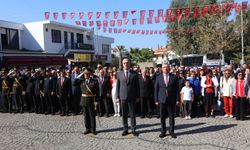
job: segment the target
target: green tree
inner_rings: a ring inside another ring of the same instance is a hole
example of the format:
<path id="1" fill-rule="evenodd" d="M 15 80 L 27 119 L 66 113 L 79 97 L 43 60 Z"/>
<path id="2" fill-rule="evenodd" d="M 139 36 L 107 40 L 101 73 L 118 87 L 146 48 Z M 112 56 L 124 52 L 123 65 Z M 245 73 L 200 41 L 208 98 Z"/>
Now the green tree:
<path id="1" fill-rule="evenodd" d="M 129 55 L 132 60 L 136 63 L 141 62 L 152 61 L 153 57 L 154 57 L 154 53 L 152 49 L 146 48 L 138 49 L 140 48 L 130 48 L 130 50 Z"/>
<path id="2" fill-rule="evenodd" d="M 118 45 L 120 46 L 117 46 L 117 51 L 119 58 L 119 69 L 122 69 L 122 64 L 123 54 L 128 51 L 124 48 L 126 47 L 122 45 Z"/>

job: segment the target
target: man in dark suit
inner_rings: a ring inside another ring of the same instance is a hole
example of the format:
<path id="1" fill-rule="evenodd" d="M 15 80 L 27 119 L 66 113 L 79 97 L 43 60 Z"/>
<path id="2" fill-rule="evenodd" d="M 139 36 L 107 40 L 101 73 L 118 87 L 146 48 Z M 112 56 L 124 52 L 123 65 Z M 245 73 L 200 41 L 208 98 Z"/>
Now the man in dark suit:
<path id="1" fill-rule="evenodd" d="M 98 100 L 99 96 L 99 86 L 98 81 L 90 77 L 90 75 L 92 72 L 93 71 L 88 68 L 86 68 L 83 73 L 84 75 L 84 80 L 80 79 L 82 75 L 82 74 L 78 76 L 74 83 L 74 85 L 80 85 L 81 91 L 81 98 L 80 105 L 83 107 L 84 121 L 86 129 L 84 132 L 84 134 L 93 133 L 94 135 L 98 134 L 96 132 L 96 122 L 95 118 L 96 114 L 95 109 L 96 109 L 95 104 L 96 100 Z"/>
<path id="2" fill-rule="evenodd" d="M 142 73 L 139 77 L 140 96 L 141 113 L 141 118 L 144 118 L 146 114 L 150 119 L 151 111 L 151 100 L 150 102 L 151 95 L 153 92 L 153 83 L 151 79 L 147 74 L 148 70 L 146 69 L 142 69 Z"/>
<path id="3" fill-rule="evenodd" d="M 109 107 L 108 102 L 109 98 L 108 97 L 110 96 L 110 92 L 111 90 L 109 77 L 106 75 L 105 74 L 104 69 L 100 69 L 99 72 L 99 77 L 98 77 L 100 92 L 100 99 L 98 107 L 99 112 L 102 117 L 102 113 L 104 112 L 102 108 L 104 107 L 102 107 L 104 104 L 105 112 L 105 116 L 108 117 L 109 117 Z"/>
<path id="4" fill-rule="evenodd" d="M 130 114 L 131 122 L 132 133 L 135 137 L 136 134 L 135 129 L 136 131 L 135 125 L 136 127 L 135 108 L 135 103 L 139 98 L 139 91 L 138 74 L 133 71 L 129 69 L 130 64 L 128 59 L 123 59 L 122 64 L 123 62 L 123 71 L 121 71 L 117 73 L 117 99 L 122 102 L 121 103 L 122 115 L 124 131 L 123 130 L 122 136 L 128 135 L 128 113 Z"/>
<path id="5" fill-rule="evenodd" d="M 68 117 L 69 109 L 69 100 L 71 93 L 71 80 L 69 76 L 65 76 L 65 71 L 61 71 L 60 74 L 60 76 L 57 81 L 57 97 L 59 98 L 60 104 L 60 110 L 61 108 L 60 112 L 61 112 L 60 116 L 64 116 L 67 115 Z"/>
<path id="6" fill-rule="evenodd" d="M 170 131 L 169 131 L 172 138 L 176 138 L 176 135 L 174 134 L 175 118 L 175 108 L 177 100 L 178 90 L 178 78 L 174 75 L 170 73 L 170 68 L 169 64 L 163 64 L 162 69 L 163 73 L 162 74 L 157 76 L 156 78 L 155 87 L 155 99 L 156 105 L 159 105 L 160 107 L 160 111 L 161 129 L 161 133 L 158 137 L 162 138 L 166 136 L 166 120 L 167 114 L 168 112 L 169 119 Z"/>
<path id="7" fill-rule="evenodd" d="M 76 65 L 76 68 L 75 66 L 72 72 L 71 78 L 72 86 L 72 96 L 71 100 L 72 100 L 71 106 L 72 104 L 73 115 L 75 115 L 79 114 L 80 110 L 80 104 L 81 94 L 81 90 L 79 85 L 75 85 L 73 84 L 75 81 L 77 77 L 80 73 L 79 74 L 79 69 Z"/>

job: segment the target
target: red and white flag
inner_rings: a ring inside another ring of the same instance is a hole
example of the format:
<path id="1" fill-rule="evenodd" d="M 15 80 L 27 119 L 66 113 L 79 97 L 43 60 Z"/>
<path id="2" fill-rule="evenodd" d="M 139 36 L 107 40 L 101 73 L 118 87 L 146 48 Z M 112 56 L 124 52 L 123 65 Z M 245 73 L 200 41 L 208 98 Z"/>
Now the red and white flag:
<path id="1" fill-rule="evenodd" d="M 149 17 L 152 18 L 153 18 L 154 14 L 154 10 L 149 10 Z"/>
<path id="2" fill-rule="evenodd" d="M 146 13 L 146 10 L 141 10 L 140 13 L 140 18 L 144 18 Z"/>
<path id="3" fill-rule="evenodd" d="M 144 18 L 140 18 L 140 24 L 143 25 L 144 23 Z"/>
<path id="4" fill-rule="evenodd" d="M 175 16 L 173 15 L 170 16 L 170 20 L 171 24 L 173 22 L 175 22 Z"/>
<path id="5" fill-rule="evenodd" d="M 185 8 L 185 18 L 188 19 L 189 19 L 190 15 L 190 8 Z"/>
<path id="6" fill-rule="evenodd" d="M 119 28 L 118 33 L 121 33 L 122 31 L 122 29 L 120 29 Z"/>
<path id="7" fill-rule="evenodd" d="M 211 4 L 210 11 L 210 15 L 213 16 L 215 12 L 216 8 L 217 10 L 218 5 L 217 4 L 213 4 L 212 6 Z"/>
<path id="8" fill-rule="evenodd" d="M 160 30 L 159 32 L 160 36 L 162 34 L 162 30 Z"/>
<path id="9" fill-rule="evenodd" d="M 91 20 L 93 15 L 93 12 L 88 12 L 88 19 Z"/>
<path id="10" fill-rule="evenodd" d="M 82 21 L 82 24 L 83 26 L 87 26 L 87 22 L 86 21 Z"/>
<path id="11" fill-rule="evenodd" d="M 105 32 L 107 32 L 107 28 L 105 27 L 103 28 L 103 32 L 107 33 Z"/>
<path id="12" fill-rule="evenodd" d="M 202 17 L 206 17 L 205 16 L 208 12 L 208 6 L 204 6 L 202 9 Z"/>
<path id="13" fill-rule="evenodd" d="M 94 21 L 89 21 L 89 25 L 90 27 L 94 26 Z"/>
<path id="14" fill-rule="evenodd" d="M 172 9 L 167 9 L 166 15 L 168 15 L 166 16 L 170 18 L 172 14 Z"/>
<path id="15" fill-rule="evenodd" d="M 123 11 L 123 19 L 126 19 L 128 15 L 128 11 Z"/>
<path id="16" fill-rule="evenodd" d="M 243 2 L 242 3 L 242 10 L 247 10 L 247 9 L 248 5 L 247 7 L 248 3 L 247 1 Z"/>
<path id="17" fill-rule="evenodd" d="M 235 9 L 236 14 L 237 13 L 241 11 L 241 6 L 239 5 L 237 5 Z"/>
<path id="18" fill-rule="evenodd" d="M 114 11 L 114 19 L 117 19 L 119 14 L 119 11 Z"/>
<path id="19" fill-rule="evenodd" d="M 131 10 L 131 14 L 135 14 L 136 12 L 136 10 Z"/>
<path id="20" fill-rule="evenodd" d="M 124 25 L 127 25 L 129 21 L 129 19 L 124 19 Z"/>
<path id="21" fill-rule="evenodd" d="M 48 20 L 50 16 L 50 12 L 45 12 L 44 15 L 45 15 L 45 19 Z"/>
<path id="22" fill-rule="evenodd" d="M 109 33 L 112 33 L 112 28 L 109 28 Z"/>
<path id="23" fill-rule="evenodd" d="M 135 34 L 136 32 L 135 28 L 133 31 L 132 29 L 132 34 Z"/>
<path id="24" fill-rule="evenodd" d="M 232 5 L 231 7 L 232 4 L 228 4 L 226 8 L 226 13 L 229 14 L 232 8 Z"/>
<path id="25" fill-rule="evenodd" d="M 70 15 L 70 19 L 74 19 L 75 15 L 75 12 L 71 12 Z"/>
<path id="26" fill-rule="evenodd" d="M 132 24 L 135 25 L 136 25 L 137 19 L 132 19 Z"/>
<path id="27" fill-rule="evenodd" d="M 158 34 L 158 31 L 156 30 L 155 29 L 154 34 Z"/>
<path id="28" fill-rule="evenodd" d="M 167 17 L 165 16 L 163 16 L 162 19 L 163 22 L 167 22 Z"/>
<path id="29" fill-rule="evenodd" d="M 163 9 L 159 9 L 158 12 L 158 17 L 163 17 Z"/>
<path id="30" fill-rule="evenodd" d="M 182 18 L 182 9 L 178 8 L 177 10 L 176 8 L 176 16 L 178 20 L 178 22 L 180 22 Z"/>
<path id="31" fill-rule="evenodd" d="M 102 25 L 101 21 L 96 21 L 96 25 L 99 27 L 103 26 Z"/>
<path id="32" fill-rule="evenodd" d="M 62 15 L 62 19 L 65 20 L 67 16 L 67 12 L 63 12 Z"/>
<path id="33" fill-rule="evenodd" d="M 233 3 L 230 5 L 231 9 L 235 9 L 236 8 L 238 3 L 236 2 L 234 3 Z"/>
<path id="34" fill-rule="evenodd" d="M 110 12 L 105 12 L 105 19 L 108 19 L 110 15 Z"/>
<path id="35" fill-rule="evenodd" d="M 144 35 L 145 34 L 145 30 L 142 30 L 141 34 Z"/>
<path id="36" fill-rule="evenodd" d="M 149 34 L 149 30 L 146 30 L 146 35 L 148 35 Z"/>
<path id="37" fill-rule="evenodd" d="M 127 30 L 128 29 L 123 29 L 122 33 L 123 32 L 124 34 Z"/>
<path id="38" fill-rule="evenodd" d="M 81 20 L 83 18 L 84 14 L 84 12 L 79 12 L 79 19 Z"/>
<path id="39" fill-rule="evenodd" d="M 101 12 L 96 12 L 96 19 L 99 19 L 101 15 Z"/>
<path id="40" fill-rule="evenodd" d="M 115 20 L 110 20 L 110 26 L 115 26 Z"/>
<path id="41" fill-rule="evenodd" d="M 131 33 L 131 29 L 130 29 L 126 31 L 128 32 L 126 33 Z"/>
<path id="42" fill-rule="evenodd" d="M 106 27 L 108 26 L 108 21 L 106 20 L 103 21 L 103 26 Z"/>
<path id="43" fill-rule="evenodd" d="M 81 22 L 79 21 L 75 21 L 75 24 L 79 26 L 80 24 L 81 26 Z"/>
<path id="44" fill-rule="evenodd" d="M 114 33 L 117 33 L 117 28 L 114 28 Z"/>
<path id="45" fill-rule="evenodd" d="M 57 20 L 58 18 L 58 12 L 54 12 L 53 14 L 54 20 Z"/>
<path id="46" fill-rule="evenodd" d="M 157 17 L 155 17 L 155 23 L 160 23 L 160 19 L 157 15 Z"/>
<path id="47" fill-rule="evenodd" d="M 136 32 L 136 34 L 138 34 L 142 31 L 138 29 Z"/>
<path id="48" fill-rule="evenodd" d="M 152 35 L 154 31 L 155 30 L 150 30 L 150 35 Z"/>
<path id="49" fill-rule="evenodd" d="M 123 25 L 122 24 L 122 20 L 117 20 L 118 27 L 119 26 Z"/>
<path id="50" fill-rule="evenodd" d="M 194 19 L 197 19 L 199 15 L 199 7 L 195 7 L 193 11 L 194 11 L 193 16 Z"/>
<path id="51" fill-rule="evenodd" d="M 97 26 L 97 29 L 100 30 L 101 28 L 101 26 Z"/>
<path id="52" fill-rule="evenodd" d="M 147 22 L 148 24 L 152 24 L 152 18 L 147 18 Z"/>

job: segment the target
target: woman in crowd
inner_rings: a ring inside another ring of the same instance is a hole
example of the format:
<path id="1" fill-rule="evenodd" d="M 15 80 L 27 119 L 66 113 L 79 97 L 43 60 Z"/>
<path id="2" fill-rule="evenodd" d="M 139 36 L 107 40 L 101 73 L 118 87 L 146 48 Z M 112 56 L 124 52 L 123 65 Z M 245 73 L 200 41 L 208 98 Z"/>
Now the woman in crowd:
<path id="1" fill-rule="evenodd" d="M 117 101 L 116 91 L 117 77 L 116 71 L 113 71 L 112 78 L 112 92 L 111 90 L 113 104 L 114 108 L 114 113 L 115 111 L 114 117 L 119 117 L 120 115 L 120 105 L 119 101 Z"/>

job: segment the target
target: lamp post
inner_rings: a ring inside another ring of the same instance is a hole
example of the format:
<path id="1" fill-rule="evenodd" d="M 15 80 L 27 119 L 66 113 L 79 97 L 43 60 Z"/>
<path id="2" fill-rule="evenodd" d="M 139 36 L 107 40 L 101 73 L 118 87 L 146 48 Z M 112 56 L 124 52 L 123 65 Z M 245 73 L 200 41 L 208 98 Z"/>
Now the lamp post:
<path id="1" fill-rule="evenodd" d="M 243 29 L 243 11 L 241 7 L 241 40 L 242 52 L 242 56 L 241 63 L 243 66 L 244 62 L 244 42 Z M 243 1 L 244 0 L 241 0 L 241 4 Z"/>

